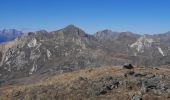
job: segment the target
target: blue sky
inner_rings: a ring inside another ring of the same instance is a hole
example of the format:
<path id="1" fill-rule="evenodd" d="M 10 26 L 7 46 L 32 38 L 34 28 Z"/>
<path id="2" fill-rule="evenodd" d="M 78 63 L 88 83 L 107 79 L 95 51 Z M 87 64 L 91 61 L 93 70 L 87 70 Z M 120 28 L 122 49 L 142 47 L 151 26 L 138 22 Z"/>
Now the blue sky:
<path id="1" fill-rule="evenodd" d="M 110 29 L 114 31 L 129 31 L 142 34 L 146 34 L 146 33 L 150 34 L 161 33 L 165 32 L 170 31 L 170 0 L 0 0 L 0 29 L 7 28 L 15 28 L 19 30 L 26 31 L 33 31 L 41 29 L 45 29 L 49 31 L 56 30 L 64 27 L 70 24 L 74 24 L 89 33 L 93 33 L 100 30 L 105 29 Z"/>

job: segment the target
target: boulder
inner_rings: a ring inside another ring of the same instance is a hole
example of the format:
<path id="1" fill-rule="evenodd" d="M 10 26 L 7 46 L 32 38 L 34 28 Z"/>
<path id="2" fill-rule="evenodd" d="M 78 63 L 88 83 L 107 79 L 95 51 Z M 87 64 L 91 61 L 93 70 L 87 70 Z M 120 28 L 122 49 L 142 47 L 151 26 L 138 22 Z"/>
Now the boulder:
<path id="1" fill-rule="evenodd" d="M 127 69 L 131 69 L 135 68 L 131 65 L 133 64 L 127 64 L 129 65 L 124 65 L 123 68 Z"/>

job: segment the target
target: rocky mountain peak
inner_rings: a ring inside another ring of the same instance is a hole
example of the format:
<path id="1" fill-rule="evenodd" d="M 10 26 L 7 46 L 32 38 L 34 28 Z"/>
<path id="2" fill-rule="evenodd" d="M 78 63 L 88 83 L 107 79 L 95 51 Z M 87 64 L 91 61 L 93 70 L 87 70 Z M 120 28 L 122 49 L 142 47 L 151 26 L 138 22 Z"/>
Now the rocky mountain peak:
<path id="1" fill-rule="evenodd" d="M 108 33 L 113 34 L 112 30 L 106 29 L 98 32 L 96 33 L 98 34 L 102 34 L 100 33 L 106 34 L 110 34 Z"/>
<path id="2" fill-rule="evenodd" d="M 27 35 L 23 35 L 15 41 L 11 42 L 10 44 L 6 44 L 0 45 L 0 47 L 4 48 L 0 54 L 1 63 L 0 66 L 0 71 L 2 75 L 0 77 L 5 80 L 13 78 L 13 77 L 18 78 L 34 74 L 49 73 L 60 73 L 79 69 L 91 66 L 96 67 L 106 65 L 118 65 L 126 63 L 144 64 L 149 61 L 155 61 L 155 65 L 158 65 L 157 59 L 159 60 L 160 57 L 166 57 L 167 61 L 169 61 L 167 56 L 168 54 L 167 47 L 159 45 L 145 50 L 146 47 L 150 47 L 153 41 L 150 35 L 149 39 L 147 36 L 142 36 L 128 32 L 113 32 L 110 30 L 106 30 L 100 31 L 93 35 L 86 34 L 83 30 L 79 28 L 74 25 L 69 25 L 62 29 L 56 31 L 50 32 L 45 31 L 47 30 L 42 30 L 35 32 L 29 32 Z M 164 64 L 167 62 L 160 62 L 160 64 Z M 144 53 L 136 52 L 137 50 Z M 150 60 L 146 60 L 147 57 Z M 131 55 L 136 55 L 135 57 Z"/>
<path id="3" fill-rule="evenodd" d="M 81 30 L 80 28 L 75 26 L 76 25 L 70 24 L 72 25 L 69 25 L 64 28 L 63 29 L 63 30 L 72 31 L 72 32 L 76 31 Z"/>
<path id="4" fill-rule="evenodd" d="M 94 35 L 98 40 L 103 41 L 113 41 L 118 39 L 120 40 L 124 39 L 123 40 L 127 38 L 138 38 L 140 35 L 130 32 L 114 32 L 110 30 L 106 29 L 107 30 L 103 30 L 96 33 Z"/>
<path id="5" fill-rule="evenodd" d="M 112 30 L 106 29 L 105 30 L 99 31 L 94 34 L 94 35 L 98 40 L 102 42 L 106 41 L 110 41 L 114 40 L 118 37 L 119 33 L 117 32 L 112 32 Z"/>
<path id="6" fill-rule="evenodd" d="M 99 37 L 102 36 L 100 37 L 105 36 L 111 36 L 115 34 L 118 34 L 118 32 L 112 32 L 112 30 L 106 29 L 105 30 L 99 31 L 95 33 L 95 36 Z"/>
<path id="7" fill-rule="evenodd" d="M 75 25 L 73 24 L 69 24 L 71 25 L 66 26 L 66 28 L 79 28 Z"/>
<path id="8" fill-rule="evenodd" d="M 119 35 L 119 37 L 137 37 L 135 38 L 140 37 L 140 35 L 135 33 L 129 32 L 120 32 Z"/>
<path id="9" fill-rule="evenodd" d="M 64 28 L 58 31 L 61 32 L 62 32 L 66 35 L 70 36 L 74 36 L 87 37 L 88 36 L 83 30 L 78 27 L 75 27 L 77 26 L 70 24 L 72 25 L 69 25 Z"/>
<path id="10" fill-rule="evenodd" d="M 37 33 L 48 33 L 48 31 L 43 29 L 41 30 L 35 32 Z"/>

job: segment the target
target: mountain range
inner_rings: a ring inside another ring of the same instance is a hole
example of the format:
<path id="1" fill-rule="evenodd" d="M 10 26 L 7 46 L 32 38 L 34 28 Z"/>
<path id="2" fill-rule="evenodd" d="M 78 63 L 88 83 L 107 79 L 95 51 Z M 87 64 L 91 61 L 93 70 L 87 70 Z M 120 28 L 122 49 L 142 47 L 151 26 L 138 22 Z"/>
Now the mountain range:
<path id="1" fill-rule="evenodd" d="M 105 30 L 97 32 L 92 35 L 87 34 L 86 32 L 79 28 L 74 25 L 70 25 L 62 29 L 50 32 L 45 31 L 47 30 L 42 30 L 35 32 L 30 32 L 26 34 L 23 34 L 12 41 L 3 43 L 0 44 L 0 84 L 5 84 L 12 80 L 30 76 L 35 75 L 39 76 L 44 75 L 60 74 L 66 72 L 87 68 L 95 67 L 108 66 L 122 65 L 130 63 L 137 66 L 143 66 L 147 67 L 152 66 L 161 66 L 170 64 L 170 32 L 154 35 L 141 35 L 130 32 L 113 32 L 110 30 Z M 17 32 L 11 31 L 14 32 L 14 36 L 21 35 L 19 34 L 23 32 Z"/>
<path id="2" fill-rule="evenodd" d="M 19 35 L 20 37 L 23 33 L 22 32 L 15 29 L 2 29 L 4 30 L 0 30 L 0 43 L 5 42 L 11 41 L 18 37 Z"/>

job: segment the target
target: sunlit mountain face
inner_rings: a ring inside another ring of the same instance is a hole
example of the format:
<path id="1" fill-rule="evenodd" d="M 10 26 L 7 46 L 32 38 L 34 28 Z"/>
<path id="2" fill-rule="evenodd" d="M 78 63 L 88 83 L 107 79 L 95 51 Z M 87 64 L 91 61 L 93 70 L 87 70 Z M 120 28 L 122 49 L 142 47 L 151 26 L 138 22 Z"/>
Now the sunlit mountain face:
<path id="1" fill-rule="evenodd" d="M 61 74 L 61 73 L 73 71 L 90 67 L 115 66 L 120 66 L 129 63 L 138 66 L 161 66 L 170 64 L 169 57 L 170 59 L 170 48 L 168 44 L 170 39 L 169 32 L 155 35 L 140 35 L 130 32 L 113 32 L 107 29 L 102 31 L 97 32 L 94 34 L 88 34 L 84 31 L 78 27 L 74 25 L 69 25 L 58 30 L 50 32 L 43 30 L 38 31 L 34 32 L 29 32 L 21 36 L 20 35 L 23 34 L 18 31 L 14 30 L 3 31 L 2 33 L 6 33 L 5 35 L 10 37 L 16 38 L 16 36 L 19 36 L 15 41 L 5 42 L 7 43 L 0 44 L 0 78 L 6 81 L 13 79 L 16 79 L 26 77 L 43 73 L 48 75 L 51 74 Z"/>
<path id="2" fill-rule="evenodd" d="M 7 42 L 13 40 L 19 36 L 23 34 L 22 32 L 15 29 L 2 29 L 4 30 L 0 30 L 0 43 L 5 42 Z"/>
<path id="3" fill-rule="evenodd" d="M 72 24 L 60 29 L 50 32 L 45 30 L 41 30 L 34 32 L 30 32 L 22 34 L 22 32 L 15 30 L 5 30 L 1 31 L 1 42 L 6 41 L 11 41 L 9 42 L 0 43 L 0 91 L 0 100 L 21 100 L 23 99 L 30 100 L 34 97 L 38 97 L 32 100 L 35 100 L 45 99 L 61 98 L 65 97 L 65 93 L 69 94 L 67 98 L 71 99 L 79 93 L 80 97 L 87 98 L 94 96 L 93 100 L 97 100 L 95 97 L 106 96 L 115 97 L 115 93 L 118 93 L 116 98 L 131 98 L 133 97 L 126 97 L 129 92 L 143 91 L 141 93 L 145 94 L 133 100 L 156 100 L 145 97 L 151 93 L 152 93 L 152 97 L 161 97 L 157 100 L 169 100 L 163 97 L 170 94 L 170 73 L 169 75 L 170 67 L 170 33 L 168 32 L 160 34 L 150 35 L 148 34 L 142 35 L 130 32 L 114 32 L 107 29 L 99 31 L 93 34 L 88 34 L 82 29 Z M 7 90 L 12 92 L 6 92 L 7 85 L 11 86 Z M 26 87 L 31 87 L 21 89 L 23 84 Z M 62 94 L 58 96 L 58 90 Z M 38 91 L 46 91 L 45 93 Z M 101 100 L 108 100 L 102 98 Z M 67 85 L 63 84 L 64 81 Z M 62 84 L 58 83 L 62 81 Z M 16 86 L 22 86 L 20 87 L 14 87 Z M 119 94 L 125 92 L 124 94 Z M 127 99 L 120 99 L 125 100 Z"/>

